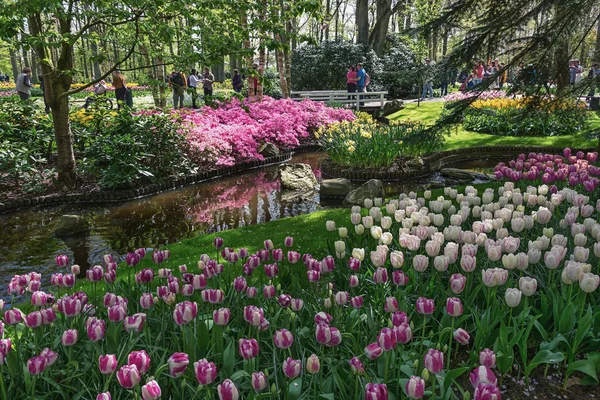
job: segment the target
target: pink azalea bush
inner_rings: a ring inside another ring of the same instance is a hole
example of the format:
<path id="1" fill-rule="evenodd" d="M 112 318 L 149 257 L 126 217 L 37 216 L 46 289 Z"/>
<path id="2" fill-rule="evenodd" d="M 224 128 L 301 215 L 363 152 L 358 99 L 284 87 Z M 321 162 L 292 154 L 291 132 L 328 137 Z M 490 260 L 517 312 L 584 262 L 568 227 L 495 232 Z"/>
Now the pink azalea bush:
<path id="1" fill-rule="evenodd" d="M 308 137 L 311 131 L 335 122 L 356 119 L 351 110 L 327 107 L 324 103 L 307 100 L 299 102 L 288 99 L 276 100 L 266 96 L 262 102 L 241 102 L 237 99 L 221 104 L 218 108 L 204 107 L 198 113 L 185 110 L 172 113 L 181 119 L 190 145 L 189 152 L 191 159 L 200 165 L 207 164 L 219 166 L 230 166 L 236 163 L 256 159 L 261 160 L 264 158 L 257 152 L 262 143 L 272 143 L 281 148 L 294 148 L 300 144 L 300 139 Z"/>
<path id="2" fill-rule="evenodd" d="M 573 155 L 571 149 L 565 148 L 562 155 L 557 155 L 538 153 L 521 154 L 514 160 L 509 161 L 508 165 L 502 161 L 494 169 L 494 175 L 499 179 L 506 179 L 515 182 L 522 180 L 531 181 L 540 181 L 545 184 L 566 183 L 573 188 L 580 185 L 588 192 L 594 192 L 600 185 L 600 167 L 596 165 L 598 161 L 598 152 L 585 153 L 580 151 Z M 554 185 L 551 190 L 555 192 L 558 189 Z"/>
<path id="3" fill-rule="evenodd" d="M 506 92 L 499 90 L 490 90 L 485 92 L 471 91 L 466 92 L 460 91 L 451 93 L 444 97 L 444 100 L 449 101 L 447 102 L 459 101 L 474 97 L 478 97 L 479 100 L 488 100 L 498 98 L 506 98 Z"/>

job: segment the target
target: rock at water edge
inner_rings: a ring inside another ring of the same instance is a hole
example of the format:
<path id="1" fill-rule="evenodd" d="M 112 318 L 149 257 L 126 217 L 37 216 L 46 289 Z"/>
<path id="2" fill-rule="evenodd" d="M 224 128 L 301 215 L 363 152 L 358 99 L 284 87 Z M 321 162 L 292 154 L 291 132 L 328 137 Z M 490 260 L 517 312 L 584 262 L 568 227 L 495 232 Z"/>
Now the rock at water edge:
<path id="1" fill-rule="evenodd" d="M 348 193 L 343 202 L 343 206 L 358 205 L 363 206 L 365 199 L 382 198 L 384 197 L 383 184 L 381 180 L 372 179 L 367 182 L 360 187 Z"/>
<path id="2" fill-rule="evenodd" d="M 320 185 L 320 190 L 321 196 L 328 197 L 339 197 L 343 198 L 354 188 L 350 180 L 343 178 L 336 178 L 334 179 L 327 179 L 322 181 Z"/>
<path id="3" fill-rule="evenodd" d="M 278 171 L 282 189 L 306 191 L 315 189 L 318 185 L 318 183 L 310 165 L 299 163 L 294 164 L 285 164 L 279 167 Z"/>
<path id="4" fill-rule="evenodd" d="M 55 235 L 61 237 L 66 237 L 73 236 L 79 233 L 85 232 L 90 230 L 89 222 L 81 216 L 77 215 L 64 215 L 60 218 L 58 227 L 54 231 Z"/>

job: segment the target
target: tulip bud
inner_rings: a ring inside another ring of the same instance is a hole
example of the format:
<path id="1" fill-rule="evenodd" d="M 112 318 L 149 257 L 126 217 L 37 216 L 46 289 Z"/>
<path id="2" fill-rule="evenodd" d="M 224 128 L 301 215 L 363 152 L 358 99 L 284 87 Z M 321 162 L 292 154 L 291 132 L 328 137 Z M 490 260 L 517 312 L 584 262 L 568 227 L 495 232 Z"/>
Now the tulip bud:
<path id="1" fill-rule="evenodd" d="M 319 372 L 320 368 L 320 362 L 318 357 L 314 354 L 313 354 L 307 359 L 306 364 L 306 369 L 308 373 L 312 374 L 316 374 Z"/>

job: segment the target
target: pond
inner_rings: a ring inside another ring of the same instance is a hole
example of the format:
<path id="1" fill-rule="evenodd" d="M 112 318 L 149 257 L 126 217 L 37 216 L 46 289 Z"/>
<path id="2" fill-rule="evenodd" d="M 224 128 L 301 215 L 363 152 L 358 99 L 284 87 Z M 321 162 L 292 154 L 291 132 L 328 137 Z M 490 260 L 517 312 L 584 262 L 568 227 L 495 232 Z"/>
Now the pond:
<path id="1" fill-rule="evenodd" d="M 59 270 L 55 262 L 56 255 L 67 254 L 72 262 L 80 265 L 83 271 L 92 265 L 100 264 L 104 254 L 110 253 L 122 257 L 129 251 L 139 247 L 154 248 L 171 244 L 185 238 L 204 233 L 210 233 L 312 212 L 321 208 L 340 206 L 341 200 L 321 200 L 318 193 L 312 197 L 299 202 L 286 202 L 281 194 L 276 165 L 252 170 L 243 174 L 198 184 L 140 199 L 123 203 L 99 205 L 67 205 L 51 207 L 33 207 L 0 216 L 0 227 L 4 233 L 0 237 L 0 297 L 5 297 L 8 282 L 13 275 L 36 271 L 41 273 L 47 285 L 51 273 Z M 90 224 L 90 231 L 86 234 L 67 239 L 61 239 L 53 235 L 61 216 L 67 214 L 82 215 Z M 424 179 L 419 182 L 390 182 L 385 185 L 386 195 L 392 195 L 424 188 L 430 179 Z M 291 161 L 309 164 L 320 178 L 319 166 L 324 152 L 295 154 Z M 478 170 L 495 165 L 496 160 L 484 161 L 472 165 Z M 470 169 L 470 163 L 456 166 Z"/>

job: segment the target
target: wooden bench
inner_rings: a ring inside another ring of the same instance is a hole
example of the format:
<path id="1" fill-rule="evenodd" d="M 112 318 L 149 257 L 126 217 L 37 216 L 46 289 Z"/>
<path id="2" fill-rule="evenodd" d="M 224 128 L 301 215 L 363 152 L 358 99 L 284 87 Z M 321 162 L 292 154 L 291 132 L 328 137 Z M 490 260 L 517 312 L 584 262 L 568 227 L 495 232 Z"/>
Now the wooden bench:
<path id="1" fill-rule="evenodd" d="M 365 107 L 366 102 L 379 103 L 379 108 L 383 109 L 385 102 L 385 98 L 388 94 L 388 91 L 368 92 L 349 92 L 342 90 L 332 90 L 328 91 L 291 91 L 291 98 L 293 100 L 300 101 L 306 99 L 322 102 L 344 104 L 354 104 L 357 111 L 362 107 Z M 364 103 L 361 107 L 360 103 Z M 369 108 L 373 108 L 372 104 Z"/>

